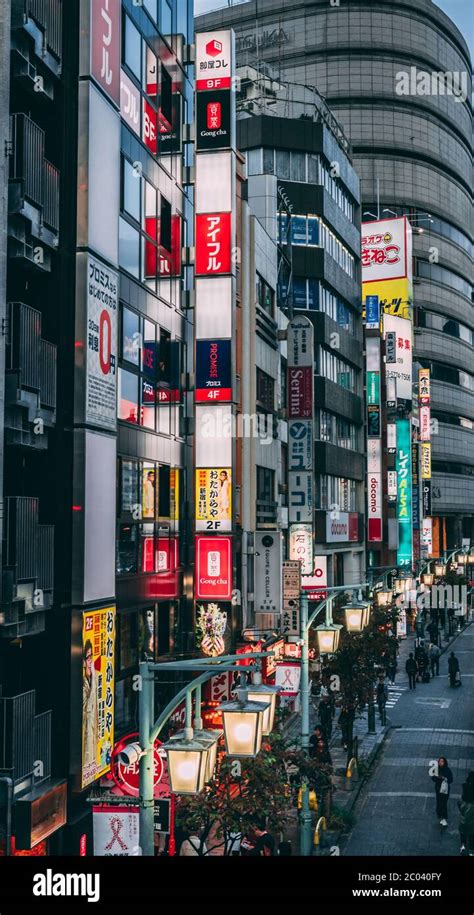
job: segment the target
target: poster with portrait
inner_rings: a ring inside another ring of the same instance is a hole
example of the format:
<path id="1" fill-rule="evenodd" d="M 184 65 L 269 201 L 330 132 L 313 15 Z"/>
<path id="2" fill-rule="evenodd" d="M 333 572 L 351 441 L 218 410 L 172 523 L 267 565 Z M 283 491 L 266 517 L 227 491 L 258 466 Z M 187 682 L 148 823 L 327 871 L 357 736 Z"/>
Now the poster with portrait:
<path id="1" fill-rule="evenodd" d="M 82 749 L 81 788 L 85 788 L 108 771 L 114 742 L 114 686 L 115 664 L 115 607 L 111 607 L 83 612 L 82 643 L 83 664 L 82 709 Z"/>
<path id="2" fill-rule="evenodd" d="M 142 468 L 142 517 L 145 519 L 154 519 L 157 501 L 156 497 L 157 485 L 156 473 L 154 464 L 144 464 Z"/>
<path id="3" fill-rule="evenodd" d="M 232 531 L 232 475 L 231 468 L 196 468 L 195 494 L 196 502 L 196 531 Z"/>

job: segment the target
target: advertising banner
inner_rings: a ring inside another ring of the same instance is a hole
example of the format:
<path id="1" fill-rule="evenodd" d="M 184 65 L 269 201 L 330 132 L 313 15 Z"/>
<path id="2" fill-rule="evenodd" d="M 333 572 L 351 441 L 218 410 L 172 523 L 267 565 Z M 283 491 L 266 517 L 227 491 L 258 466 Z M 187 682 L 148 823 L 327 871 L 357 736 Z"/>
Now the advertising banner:
<path id="1" fill-rule="evenodd" d="M 288 471 L 305 470 L 313 470 L 313 424 L 311 420 L 307 419 L 291 420 L 288 423 Z"/>
<path id="2" fill-rule="evenodd" d="M 83 612 L 82 646 L 83 658 L 82 745 L 82 761 L 81 788 L 84 788 L 109 771 L 112 750 L 114 743 L 114 685 L 115 663 L 115 606 L 102 609 Z"/>
<path id="3" fill-rule="evenodd" d="M 380 372 L 367 372 L 367 401 L 369 405 L 380 404 Z"/>
<path id="4" fill-rule="evenodd" d="M 196 100 L 196 151 L 204 151 L 226 149 L 232 147 L 232 118 L 231 114 L 232 108 L 232 96 L 229 90 L 224 89 L 197 93 Z"/>
<path id="5" fill-rule="evenodd" d="M 326 543 L 332 543 L 358 541 L 358 517 L 357 513 L 338 512 L 336 517 L 332 516 L 336 513 L 330 512 L 326 512 Z"/>
<path id="6" fill-rule="evenodd" d="M 232 527 L 232 474 L 231 467 L 225 468 L 198 468 L 195 472 L 196 510 L 196 530 L 221 531 L 230 531 Z"/>
<path id="7" fill-rule="evenodd" d="M 399 419 L 397 423 L 397 442 L 396 467 L 398 488 L 397 495 L 397 516 L 399 531 L 399 545 L 397 553 L 397 563 L 399 567 L 407 567 L 412 565 L 412 490 L 411 467 L 411 432 L 409 419 Z"/>
<path id="8" fill-rule="evenodd" d="M 289 559 L 301 562 L 301 574 L 307 575 L 312 573 L 313 569 L 313 533 L 311 524 L 292 524 L 289 529 Z"/>
<path id="9" fill-rule="evenodd" d="M 381 433 L 381 413 L 379 405 L 368 405 L 367 420 L 367 433 L 368 437 L 379 437 Z"/>
<path id="10" fill-rule="evenodd" d="M 422 480 L 431 480 L 431 443 L 427 442 L 421 442 L 421 476 Z"/>
<path id="11" fill-rule="evenodd" d="M 286 696 L 296 696 L 299 691 L 301 672 L 301 664 L 297 661 L 286 661 L 278 661 L 275 674 L 275 684 L 280 690 L 280 694 Z"/>
<path id="12" fill-rule="evenodd" d="M 314 556 L 313 570 L 311 574 L 302 576 L 302 587 L 308 594 L 308 599 L 323 599 L 325 595 L 324 589 L 327 587 L 327 556 L 324 555 Z"/>
<path id="13" fill-rule="evenodd" d="M 411 321 L 388 314 L 384 315 L 383 327 L 384 339 L 387 333 L 393 332 L 396 336 L 396 363 L 386 363 L 386 379 L 395 378 L 397 398 L 412 400 L 412 325 Z"/>
<path id="14" fill-rule="evenodd" d="M 366 348 L 366 368 L 367 372 L 380 372 L 380 353 L 381 345 L 379 336 L 375 337 L 367 337 L 365 342 Z"/>
<path id="15" fill-rule="evenodd" d="M 138 90 L 123 70 L 120 70 L 120 109 L 121 115 L 129 127 L 140 137 L 140 117 L 141 101 L 140 94 Z"/>
<path id="16" fill-rule="evenodd" d="M 292 319 L 288 325 L 287 332 L 287 354 L 288 366 L 297 367 L 305 366 L 314 369 L 314 330 L 312 322 L 304 316 L 299 316 Z"/>
<path id="17" fill-rule="evenodd" d="M 396 501 L 397 495 L 397 476 L 396 471 L 387 471 L 387 493 L 389 501 Z"/>
<path id="18" fill-rule="evenodd" d="M 280 613 L 281 609 L 282 575 L 282 542 L 280 533 L 266 532 L 256 532 L 254 536 L 255 551 L 254 570 L 254 604 L 256 612 L 263 612 Z"/>
<path id="19" fill-rule="evenodd" d="M 197 402 L 227 402 L 231 400 L 231 340 L 196 340 L 196 386 L 195 397 Z"/>
<path id="20" fill-rule="evenodd" d="M 422 485 L 422 495 L 423 517 L 426 518 L 432 516 L 432 491 L 431 489 L 432 485 L 431 480 L 423 480 Z"/>
<path id="21" fill-rule="evenodd" d="M 232 537 L 214 537 L 196 536 L 195 541 L 195 595 L 196 599 L 215 600 L 230 600 L 232 595 Z"/>
<path id="22" fill-rule="evenodd" d="M 361 227 L 362 234 L 361 245 L 362 280 L 363 284 L 369 284 L 407 278 L 411 269 L 409 239 L 412 233 L 406 217 L 386 219 L 363 223 Z"/>
<path id="23" fill-rule="evenodd" d="M 368 472 L 381 473 L 381 439 L 374 438 L 367 442 L 367 460 Z"/>
<path id="24" fill-rule="evenodd" d="M 397 359 L 396 354 L 396 336 L 395 332 L 391 331 L 386 334 L 385 339 L 385 360 L 386 364 L 391 364 L 396 363 Z"/>
<path id="25" fill-rule="evenodd" d="M 139 808 L 127 806 L 93 806 L 93 832 L 94 856 L 135 856 L 140 854 L 139 829 Z"/>
<path id="26" fill-rule="evenodd" d="M 86 409 L 85 416 L 86 422 L 111 430 L 115 430 L 117 417 L 117 387 L 116 364 L 117 342 L 118 288 L 118 275 L 98 259 L 88 256 L 87 263 L 87 304 Z"/>
<path id="27" fill-rule="evenodd" d="M 433 549 L 432 524 L 432 518 L 424 518 L 422 526 L 422 536 L 421 545 L 422 553 L 427 556 L 432 555 Z"/>
<path id="28" fill-rule="evenodd" d="M 418 373 L 419 381 L 419 393 L 418 397 L 420 404 L 425 405 L 430 405 L 430 369 L 426 368 L 420 368 Z"/>
<path id="29" fill-rule="evenodd" d="M 366 312 L 366 329 L 378 329 L 380 320 L 380 304 L 378 295 L 367 295 L 365 300 Z"/>
<path id="30" fill-rule="evenodd" d="M 431 409 L 429 405 L 422 405 L 419 409 L 420 435 L 420 440 L 425 442 L 430 440 L 431 432 L 431 420 L 430 411 Z"/>
<path id="31" fill-rule="evenodd" d="M 370 472 L 367 477 L 368 495 L 368 542 L 380 542 L 382 539 L 382 476 L 381 472 Z"/>
<path id="32" fill-rule="evenodd" d="M 289 487 L 289 499 L 288 497 L 289 519 L 290 523 L 300 522 L 305 523 L 311 523 L 313 520 L 313 471 L 308 471 L 292 472 L 288 473 Z"/>
<path id="33" fill-rule="evenodd" d="M 195 263 L 195 269 L 196 275 L 216 276 L 231 273 L 232 268 L 231 249 L 231 212 L 225 212 L 212 214 L 206 213 L 200 213 L 196 214 Z"/>
<path id="34" fill-rule="evenodd" d="M 313 377 L 314 371 L 313 367 L 288 367 L 288 415 L 289 419 L 296 418 L 312 418 L 313 414 Z"/>
<path id="35" fill-rule="evenodd" d="M 287 560 L 283 562 L 283 602 L 281 624 L 281 632 L 285 635 L 300 635 L 300 618 L 299 614 L 300 604 L 301 578 L 301 563 L 298 561 Z"/>
<path id="36" fill-rule="evenodd" d="M 395 453 L 396 449 L 396 423 L 388 423 L 386 428 L 387 430 L 387 447 L 388 453 Z"/>
<path id="37" fill-rule="evenodd" d="M 106 94 L 118 105 L 120 104 L 120 65 L 121 43 L 120 39 L 121 7 L 115 0 L 91 0 L 90 13 L 91 59 L 91 74 Z"/>
<path id="38" fill-rule="evenodd" d="M 196 78 L 196 88 L 197 92 L 211 90 L 231 88 L 232 66 L 232 35 L 230 29 L 221 31 L 196 33 L 196 60 L 195 64 Z"/>

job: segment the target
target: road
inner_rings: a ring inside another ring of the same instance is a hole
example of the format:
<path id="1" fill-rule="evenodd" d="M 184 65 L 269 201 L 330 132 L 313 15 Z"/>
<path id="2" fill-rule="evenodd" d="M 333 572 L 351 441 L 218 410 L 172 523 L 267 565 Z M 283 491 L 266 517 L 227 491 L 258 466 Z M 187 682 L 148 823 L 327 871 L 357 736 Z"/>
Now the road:
<path id="1" fill-rule="evenodd" d="M 448 685 L 447 668 L 448 652 L 441 657 L 440 675 L 427 684 L 418 684 L 415 691 L 408 691 L 408 679 L 404 670 L 404 659 L 410 646 L 404 644 L 395 689 L 390 691 L 387 718 L 392 727 L 381 751 L 373 773 L 364 787 L 355 809 L 357 821 L 342 850 L 343 855 L 421 856 L 425 855 L 448 856 L 458 855 L 460 846 L 458 827 L 459 819 L 457 804 L 467 773 L 474 768 L 474 623 L 456 638 L 451 647 L 459 659 L 463 681 L 461 688 L 452 690 Z M 428 775 L 429 762 L 446 755 L 454 777 L 448 808 L 448 828 L 441 827 L 436 816 L 434 786 Z"/>

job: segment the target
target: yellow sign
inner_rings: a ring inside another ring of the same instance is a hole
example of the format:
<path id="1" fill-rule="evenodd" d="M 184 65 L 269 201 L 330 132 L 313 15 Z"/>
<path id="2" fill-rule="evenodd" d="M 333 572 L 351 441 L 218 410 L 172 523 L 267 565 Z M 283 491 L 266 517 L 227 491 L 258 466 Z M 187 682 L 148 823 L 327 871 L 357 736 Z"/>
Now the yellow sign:
<path id="1" fill-rule="evenodd" d="M 363 284 L 363 298 L 364 302 L 367 295 L 371 295 L 375 294 L 379 296 L 381 312 L 410 320 L 412 319 L 413 311 L 413 300 L 412 285 L 408 277 L 403 279 L 366 283 Z"/>
<path id="2" fill-rule="evenodd" d="M 232 491 L 231 468 L 196 468 L 195 485 L 196 517 L 196 531 L 231 531 L 232 525 Z"/>
<path id="3" fill-rule="evenodd" d="M 115 606 L 98 610 L 84 611 L 83 616 L 82 643 L 83 667 L 82 736 L 82 760 L 81 787 L 84 788 L 109 771 L 111 754 L 114 742 L 114 673 L 115 651 Z"/>
<path id="4" fill-rule="evenodd" d="M 145 519 L 154 519 L 155 515 L 155 510 L 156 500 L 155 496 L 156 490 L 156 473 L 154 465 L 144 465 L 142 469 L 142 517 Z"/>
<path id="5" fill-rule="evenodd" d="M 170 510 L 171 520 L 179 521 L 179 496 L 180 474 L 180 468 L 171 468 L 170 473 Z"/>
<path id="6" fill-rule="evenodd" d="M 422 479 L 427 480 L 431 479 L 431 442 L 421 442 L 421 466 L 422 470 L 421 475 Z"/>

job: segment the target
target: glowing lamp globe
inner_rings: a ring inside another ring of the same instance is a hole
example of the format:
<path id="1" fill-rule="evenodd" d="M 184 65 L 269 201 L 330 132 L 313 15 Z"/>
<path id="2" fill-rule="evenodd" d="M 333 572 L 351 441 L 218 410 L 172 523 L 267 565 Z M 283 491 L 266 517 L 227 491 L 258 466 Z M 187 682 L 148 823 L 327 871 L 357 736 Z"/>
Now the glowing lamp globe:
<path id="1" fill-rule="evenodd" d="M 226 749 L 227 754 L 232 757 L 243 758 L 255 757 L 260 752 L 263 730 L 264 714 L 269 708 L 269 702 L 232 701 L 221 704 L 220 709 L 222 716 Z"/>

